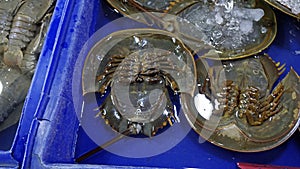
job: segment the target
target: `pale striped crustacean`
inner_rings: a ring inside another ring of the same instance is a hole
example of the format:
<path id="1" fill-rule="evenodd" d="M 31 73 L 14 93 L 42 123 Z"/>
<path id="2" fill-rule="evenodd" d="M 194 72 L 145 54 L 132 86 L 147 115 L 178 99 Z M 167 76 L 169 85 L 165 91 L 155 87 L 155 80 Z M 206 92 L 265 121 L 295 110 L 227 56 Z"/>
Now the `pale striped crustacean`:
<path id="1" fill-rule="evenodd" d="M 12 24 L 13 17 L 14 17 L 19 8 L 24 2 L 23 0 L 0 0 L 0 53 L 2 53 L 6 50 L 7 50 L 8 37 Z"/>
<path id="2" fill-rule="evenodd" d="M 1 5 L 0 8 L 1 22 L 0 28 L 1 28 L 0 36 L 1 40 L 0 47 L 1 45 L 0 58 L 1 65 L 0 70 L 0 106 L 1 110 L 0 115 L 0 130 L 3 130 L 16 123 L 19 119 L 22 110 L 23 104 L 31 82 L 31 78 L 35 70 L 38 57 L 42 49 L 51 18 L 52 6 L 54 5 L 54 1 L 20 1 L 14 0 L 16 1 L 5 0 L 7 1 L 0 1 Z M 11 63 L 13 57 L 19 63 Z M 4 3 L 7 6 L 2 6 Z M 6 7 L 2 9 L 2 7 Z"/>
<path id="3" fill-rule="evenodd" d="M 52 15 L 53 14 L 48 14 L 43 18 L 42 23 L 38 30 L 35 37 L 34 38 L 28 45 L 26 48 L 27 49 L 23 52 L 24 56 L 19 67 L 23 73 L 28 75 L 31 76 L 34 74 L 36 68 L 37 60 L 38 62 L 38 57 L 41 51 L 45 40 Z"/>
<path id="4" fill-rule="evenodd" d="M 276 147 L 288 139 L 297 128 L 299 124 L 300 110 L 300 79 L 296 72 L 291 68 L 290 72 L 282 80 L 278 82 L 279 77 L 285 70 L 285 64 L 276 63 L 267 55 L 259 54 L 252 57 L 230 61 L 225 61 L 217 65 L 213 62 L 208 63 L 206 59 L 197 59 L 197 69 L 199 89 L 199 93 L 193 102 L 196 106 L 189 103 L 187 117 L 197 122 L 191 124 L 196 131 L 202 136 L 211 142 L 226 149 L 245 152 L 254 152 L 267 150 Z M 206 106 L 206 111 L 202 111 L 201 106 L 205 102 L 209 102 Z"/>
<path id="5" fill-rule="evenodd" d="M 32 50 L 30 49 L 26 49 L 28 45 L 34 38 L 41 24 L 43 19 L 48 12 L 50 12 L 56 0 L 26 0 L 21 6 L 14 17 L 8 37 L 8 43 L 7 41 L 8 46 L 4 53 L 4 63 L 10 66 L 20 66 L 24 55 L 24 50 Z"/>

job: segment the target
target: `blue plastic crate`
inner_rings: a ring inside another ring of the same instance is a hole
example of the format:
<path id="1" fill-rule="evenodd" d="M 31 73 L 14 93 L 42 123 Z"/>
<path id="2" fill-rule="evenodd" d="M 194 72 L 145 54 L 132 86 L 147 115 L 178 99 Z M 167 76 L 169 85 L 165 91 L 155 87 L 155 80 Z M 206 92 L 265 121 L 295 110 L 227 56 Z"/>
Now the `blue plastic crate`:
<path id="1" fill-rule="evenodd" d="M 31 91 L 24 115 L 32 114 L 31 110 L 36 110 L 27 141 L 26 149 L 22 168 L 84 168 L 132 166 L 159 167 L 168 167 L 177 168 L 190 167 L 213 168 L 236 168 L 236 162 L 242 162 L 265 163 L 277 165 L 300 166 L 300 133 L 298 131 L 286 142 L 280 146 L 268 151 L 256 153 L 240 153 L 227 150 L 217 147 L 207 142 L 199 144 L 199 137 L 192 129 L 188 134 L 177 146 L 162 154 L 147 158 L 128 158 L 116 155 L 106 151 L 97 154 L 88 159 L 81 164 L 74 164 L 74 158 L 96 146 L 96 145 L 86 134 L 80 126 L 75 110 L 76 106 L 73 101 L 72 94 L 72 81 L 73 73 L 76 68 L 76 62 L 79 54 L 85 43 L 94 32 L 109 22 L 121 16 L 108 8 L 107 3 L 97 0 L 76 0 L 78 1 L 67 0 L 66 2 L 58 1 L 58 8 L 55 9 L 54 21 L 57 25 L 52 24 L 52 27 L 57 27 L 57 32 L 52 32 L 54 36 L 49 37 L 52 43 L 47 45 L 43 52 L 45 60 L 40 62 L 35 77 L 34 83 L 37 89 L 38 93 Z M 276 11 L 278 18 L 278 34 L 274 42 L 266 51 L 275 61 L 279 61 L 287 64 L 288 71 L 291 65 L 299 73 L 300 71 L 300 57 L 298 52 L 300 49 L 300 23 L 294 19 L 282 14 L 281 12 Z M 126 27 L 126 25 L 116 25 L 116 27 Z M 38 82 L 38 77 L 46 78 Z M 21 127 L 18 131 L 22 131 Z M 24 147 L 18 149 L 23 150 Z"/>
<path id="2" fill-rule="evenodd" d="M 60 32 L 56 30 L 63 30 L 59 27 L 60 25 L 61 17 L 65 11 L 64 12 L 65 6 L 64 1 L 58 1 L 56 5 L 54 13 L 48 31 L 47 37 L 44 42 L 43 51 L 41 52 L 40 59 L 37 66 L 38 71 L 35 74 L 32 80 L 32 84 L 28 92 L 23 108 L 19 123 L 1 132 L 1 139 L 7 143 L 0 143 L 6 145 L 3 147 L 8 147 L 0 151 L 0 168 L 20 168 L 24 157 L 26 145 L 30 145 L 27 141 L 29 135 L 31 135 L 30 130 L 33 119 L 38 119 L 35 115 L 38 106 L 40 101 L 46 97 L 48 91 L 50 86 L 44 87 L 51 78 L 48 74 L 49 70 L 51 72 L 55 69 L 51 66 L 54 59 L 51 56 L 57 51 L 53 49 Z M 42 78 L 47 76 L 48 78 Z"/>

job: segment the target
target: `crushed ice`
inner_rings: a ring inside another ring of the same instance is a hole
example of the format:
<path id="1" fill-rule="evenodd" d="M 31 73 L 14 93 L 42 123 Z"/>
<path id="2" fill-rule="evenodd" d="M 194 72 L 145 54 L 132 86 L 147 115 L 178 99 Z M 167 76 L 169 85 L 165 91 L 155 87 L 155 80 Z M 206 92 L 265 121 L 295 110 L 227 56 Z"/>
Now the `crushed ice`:
<path id="1" fill-rule="evenodd" d="M 186 22 L 191 23 L 198 29 L 203 32 L 209 38 L 203 39 L 207 42 L 214 46 L 220 50 L 242 50 L 250 44 L 259 43 L 261 36 L 267 32 L 267 28 L 257 23 L 259 22 L 264 15 L 264 10 L 259 8 L 253 9 L 242 7 L 239 5 L 230 6 L 232 0 L 212 0 L 217 1 L 214 6 L 208 6 L 210 2 L 206 2 L 206 4 L 199 3 L 195 5 L 179 16 L 186 20 Z"/>

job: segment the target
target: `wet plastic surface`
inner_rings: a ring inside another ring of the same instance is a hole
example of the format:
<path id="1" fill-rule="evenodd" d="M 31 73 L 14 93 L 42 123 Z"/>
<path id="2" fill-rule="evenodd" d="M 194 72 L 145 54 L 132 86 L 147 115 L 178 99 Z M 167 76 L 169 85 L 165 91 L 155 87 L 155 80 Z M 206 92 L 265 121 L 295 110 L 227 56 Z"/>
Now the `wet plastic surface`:
<path id="1" fill-rule="evenodd" d="M 49 37 L 41 56 L 43 60 L 39 63 L 33 83 L 35 90 L 30 90 L 20 127 L 12 149 L 14 158 L 18 161 L 21 161 L 25 151 L 25 157 L 22 166 L 24 168 L 98 168 L 125 166 L 166 167 L 182 168 L 187 167 L 214 168 L 237 168 L 236 163 L 238 162 L 265 163 L 269 164 L 300 167 L 300 134 L 297 130 L 292 137 L 286 142 L 276 148 L 268 151 L 257 153 L 239 153 L 223 149 L 213 145 L 200 139 L 197 133 L 191 130 L 181 142 L 171 149 L 162 154 L 146 158 L 128 158 L 113 154 L 107 151 L 103 151 L 93 156 L 80 164 L 75 164 L 74 159 L 83 153 L 97 146 L 86 134 L 80 126 L 75 110 L 79 107 L 74 107 L 72 95 L 72 77 L 78 55 L 84 44 L 95 31 L 109 22 L 121 16 L 108 7 L 106 3 L 102 3 L 97 0 L 62 1 L 57 2 L 50 32 L 51 36 Z M 278 34 L 274 42 L 269 48 L 265 50 L 275 61 L 279 61 L 287 64 L 287 69 L 284 75 L 289 71 L 289 67 L 293 66 L 296 72 L 300 72 L 300 28 L 300 22 L 276 10 L 278 25 Z M 16 166 L 16 162 L 10 158 L 10 152 L 5 152 L 0 155 L 0 164 L 3 160 L 11 166 Z M 123 148 L 136 149 L 135 145 L 131 145 L 134 147 L 125 147 Z"/>

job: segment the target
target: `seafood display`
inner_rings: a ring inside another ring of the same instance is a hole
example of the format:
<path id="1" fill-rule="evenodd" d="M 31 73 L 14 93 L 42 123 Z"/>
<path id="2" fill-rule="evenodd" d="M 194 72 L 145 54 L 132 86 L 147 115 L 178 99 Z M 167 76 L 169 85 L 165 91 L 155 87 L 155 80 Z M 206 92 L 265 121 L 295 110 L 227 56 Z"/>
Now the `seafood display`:
<path id="1" fill-rule="evenodd" d="M 273 11 L 268 5 L 261 1 L 257 1 L 253 0 L 249 1 L 241 1 L 237 0 L 225 1 L 161 1 L 157 2 L 153 1 L 144 1 L 132 0 L 128 1 L 108 0 L 111 5 L 121 13 L 131 18 L 150 25 L 157 25 L 161 28 L 177 34 L 191 49 L 197 52 L 197 44 L 202 43 L 214 46 L 219 55 L 209 55 L 209 58 L 225 60 L 246 57 L 261 51 L 270 45 L 274 39 L 277 32 L 277 22 Z"/>
<path id="2" fill-rule="evenodd" d="M 155 135 L 162 128 L 168 125 L 171 126 L 177 121 L 177 114 L 176 107 L 170 98 L 183 94 L 192 94 L 196 87 L 195 68 L 192 55 L 175 35 L 164 31 L 152 29 L 130 29 L 128 30 L 115 32 L 94 45 L 86 59 L 83 72 L 83 94 L 94 92 L 106 98 L 100 106 L 98 116 L 102 116 L 105 120 L 105 123 L 109 125 L 117 132 L 123 133 L 129 130 L 129 135 L 142 134 L 150 137 Z"/>
<path id="3" fill-rule="evenodd" d="M 264 0 L 268 3 L 274 7 L 289 15 L 299 19 L 300 17 L 300 1 L 298 0 Z"/>
<path id="4" fill-rule="evenodd" d="M 132 135 L 142 134 L 151 137 L 158 133 L 160 129 L 174 124 L 178 119 L 175 105 L 171 101 L 174 96 L 179 95 L 182 109 L 191 126 L 200 136 L 216 145 L 226 149 L 242 152 L 256 152 L 268 150 L 281 144 L 289 138 L 299 126 L 300 108 L 300 95 L 299 76 L 292 68 L 284 78 L 280 77 L 286 70 L 285 64 L 276 63 L 266 54 L 258 54 L 272 43 L 277 32 L 277 22 L 274 12 L 266 3 L 257 0 L 199 1 L 154 1 L 132 0 L 123 1 L 107 0 L 109 4 L 122 14 L 132 19 L 163 30 L 145 29 L 140 29 L 121 31 L 114 33 L 103 39 L 92 48 L 86 60 L 83 72 L 83 95 L 93 92 L 101 96 L 102 102 L 99 106 L 99 112 L 97 116 L 102 117 L 107 125 L 111 126 L 113 130 L 121 134 Z M 174 49 L 179 45 L 186 51 L 179 52 Z M 184 57 L 178 57 L 188 51 L 192 54 Z M 176 37 L 176 42 L 169 40 L 169 37 Z M 202 50 L 206 51 L 205 54 L 197 55 Z M 194 75 L 197 80 L 197 86 L 193 80 Z M 194 73 L 194 64 L 196 64 L 196 73 Z M 192 69 L 187 70 L 186 66 Z M 184 76 L 186 80 L 181 80 Z"/>
<path id="5" fill-rule="evenodd" d="M 197 64 L 199 93 L 193 98 L 184 98 L 186 116 L 191 121 L 195 121 L 195 123 L 191 123 L 192 127 L 203 137 L 214 144 L 231 150 L 246 152 L 255 152 L 270 149 L 277 146 L 289 138 L 298 127 L 299 123 L 300 110 L 300 78 L 292 68 L 284 79 L 276 84 L 279 77 L 285 70 L 284 66 L 274 62 L 268 55 L 256 55 L 253 57 L 231 61 L 225 61 L 221 64 L 209 63 L 204 59 L 198 59 Z M 205 110 L 201 109 L 204 105 Z"/>
<path id="6" fill-rule="evenodd" d="M 0 159 L 2 166 L 31 168 L 37 166 L 46 167 L 87 168 L 108 166 L 184 167 L 195 168 L 209 166 L 217 168 L 221 165 L 232 169 L 240 162 L 258 163 L 274 165 L 278 163 L 287 166 L 300 165 L 299 158 L 300 110 L 300 63 L 300 15 L 299 0 L 130 0 L 60 1 L 54 10 L 55 0 L 0 0 Z M 288 157 L 291 153 L 296 154 L 294 159 Z M 48 28 L 51 22 L 51 28 L 47 38 Z M 53 11 L 55 17 L 51 20 Z M 31 87 L 32 76 L 34 80 Z"/>

